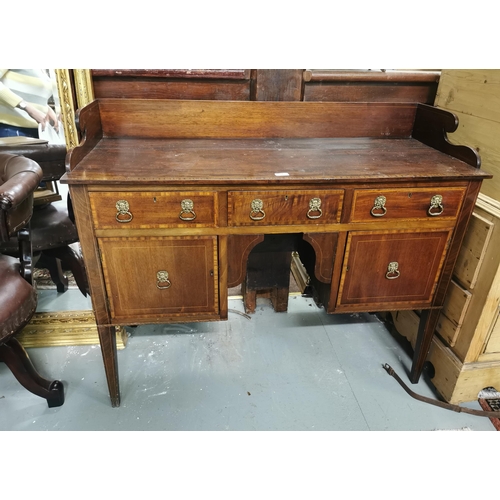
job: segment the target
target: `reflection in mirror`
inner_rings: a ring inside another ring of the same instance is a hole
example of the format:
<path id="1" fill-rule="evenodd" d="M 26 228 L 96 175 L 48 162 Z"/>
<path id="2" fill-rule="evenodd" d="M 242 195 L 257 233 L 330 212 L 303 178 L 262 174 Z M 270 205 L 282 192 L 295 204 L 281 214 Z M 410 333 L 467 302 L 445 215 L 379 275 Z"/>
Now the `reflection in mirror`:
<path id="1" fill-rule="evenodd" d="M 72 102 L 67 99 L 72 90 L 63 78 L 65 86 L 61 87 L 60 73 L 69 70 L 0 70 L 0 84 L 0 121 L 9 124 L 10 130 L 0 135 L 0 150 L 30 157 L 39 163 L 44 173 L 44 178 L 35 193 L 31 235 L 34 246 L 33 261 L 38 293 L 37 312 L 19 338 L 25 347 L 39 347 L 55 345 L 71 345 L 82 342 L 96 344 L 98 339 L 89 296 L 85 296 L 79 289 L 69 262 L 71 252 L 80 254 L 78 235 L 69 217 L 67 201 L 68 186 L 59 183 L 59 179 L 65 172 L 65 160 L 67 148 L 77 145 L 76 136 L 70 135 L 75 129 Z M 11 107 L 4 113 L 2 105 Z M 11 118 L 21 117 L 21 122 L 17 122 Z M 40 130 L 45 119 L 45 130 Z M 60 259 L 55 264 L 50 258 Z M 47 251 L 46 243 L 51 247 Z"/>
<path id="2" fill-rule="evenodd" d="M 54 70 L 44 69 L 0 69 L 0 138 L 7 138 L 25 138 L 45 140 L 51 144 L 65 144 L 64 128 L 61 123 L 61 110 Z M 24 143 L 33 142 L 29 140 L 19 139 L 11 139 L 10 143 L 17 141 Z"/>

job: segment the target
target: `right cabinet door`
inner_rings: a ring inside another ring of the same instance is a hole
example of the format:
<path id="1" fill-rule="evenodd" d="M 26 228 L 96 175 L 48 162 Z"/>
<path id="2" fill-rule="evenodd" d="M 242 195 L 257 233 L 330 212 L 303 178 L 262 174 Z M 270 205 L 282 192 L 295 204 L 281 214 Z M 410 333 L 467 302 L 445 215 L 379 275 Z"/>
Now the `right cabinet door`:
<path id="1" fill-rule="evenodd" d="M 349 233 L 347 241 L 337 305 L 337 310 L 348 309 L 356 310 L 358 306 L 368 307 L 377 310 L 397 309 L 407 307 L 430 306 L 451 234 L 451 230 L 438 230 L 435 231 L 362 231 Z"/>

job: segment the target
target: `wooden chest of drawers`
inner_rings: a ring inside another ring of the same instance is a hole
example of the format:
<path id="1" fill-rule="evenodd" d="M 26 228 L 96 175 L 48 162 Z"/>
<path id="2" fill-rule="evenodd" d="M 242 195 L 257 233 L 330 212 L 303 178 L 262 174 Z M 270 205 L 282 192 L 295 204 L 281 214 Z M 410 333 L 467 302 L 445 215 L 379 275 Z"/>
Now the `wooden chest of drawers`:
<path id="1" fill-rule="evenodd" d="M 412 383 L 419 379 L 467 224 L 483 179 L 491 177 L 479 169 L 479 158 L 471 148 L 450 145 L 445 136 L 458 125 L 452 114 L 424 105 L 398 104 L 355 104 L 288 102 L 227 102 L 100 99 L 83 108 L 78 119 L 84 140 L 66 158 L 69 170 L 64 179 L 70 186 L 82 248 L 87 268 L 112 405 L 120 405 L 114 329 L 117 325 L 227 319 L 227 288 L 241 283 L 250 251 L 266 238 L 292 238 L 328 313 L 405 309 L 423 309 L 411 376 Z"/>

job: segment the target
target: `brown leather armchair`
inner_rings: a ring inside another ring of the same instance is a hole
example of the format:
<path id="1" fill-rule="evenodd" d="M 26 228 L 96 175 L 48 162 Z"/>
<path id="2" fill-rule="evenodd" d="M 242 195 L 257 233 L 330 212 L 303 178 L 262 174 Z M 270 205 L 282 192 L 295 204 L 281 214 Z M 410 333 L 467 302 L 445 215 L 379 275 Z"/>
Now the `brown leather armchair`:
<path id="1" fill-rule="evenodd" d="M 31 233 L 35 267 L 48 269 L 52 280 L 56 284 L 57 292 L 65 292 L 68 287 L 68 281 L 63 271 L 71 270 L 80 291 L 85 297 L 89 292 L 87 278 L 83 260 L 79 253 L 74 250 L 70 245 L 79 241 L 78 235 L 72 214 L 71 202 L 68 195 L 68 200 L 56 201 L 35 207 L 31 221 Z M 57 145 L 30 143 L 27 139 L 25 143 L 21 142 L 10 144 L 0 145 L 0 153 L 22 155 L 33 160 L 39 164 L 43 172 L 42 181 L 57 182 L 65 172 L 65 166 L 66 146 Z M 14 256 L 19 256 L 16 236 L 0 243 L 0 252 Z"/>
<path id="2" fill-rule="evenodd" d="M 0 253 L 0 361 L 4 361 L 20 383 L 29 391 L 47 400 L 48 407 L 61 406 L 64 402 L 64 386 L 59 380 L 50 381 L 41 377 L 34 367 L 26 352 L 15 337 L 30 320 L 35 312 L 37 303 L 37 293 L 32 281 L 32 254 L 29 225 L 33 210 L 33 193 L 39 184 L 42 177 L 42 170 L 36 162 L 25 157 L 0 153 L 0 242 L 8 241 L 12 236 L 17 235 L 20 259 Z"/>

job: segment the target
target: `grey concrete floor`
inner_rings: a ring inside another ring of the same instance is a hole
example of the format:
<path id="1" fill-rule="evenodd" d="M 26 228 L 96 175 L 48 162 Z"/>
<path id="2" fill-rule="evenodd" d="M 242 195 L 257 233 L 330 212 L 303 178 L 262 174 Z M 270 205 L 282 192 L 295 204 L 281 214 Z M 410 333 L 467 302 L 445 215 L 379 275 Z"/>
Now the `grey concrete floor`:
<path id="1" fill-rule="evenodd" d="M 44 401 L 22 388 L 5 366 L 0 364 L 0 430 L 27 431 L 65 430 L 110 431 L 400 431 L 431 431 L 450 430 L 495 431 L 489 419 L 445 410 L 412 399 L 382 367 L 384 363 L 390 364 L 415 392 L 431 397 L 437 396 L 424 375 L 416 386 L 409 384 L 407 376 L 411 361 L 403 342 L 393 337 L 376 316 L 366 314 L 328 315 L 309 298 L 290 296 L 288 313 L 275 313 L 268 299 L 259 299 L 255 314 L 245 318 L 241 300 L 230 299 L 229 321 L 164 325 L 151 325 L 128 328 L 129 338 L 125 349 L 118 351 L 122 403 L 119 408 L 111 408 L 99 346 L 82 346 L 31 348 L 27 350 L 42 375 L 48 378 L 63 380 L 67 399 L 62 407 L 49 409 Z M 78 291 L 70 290 L 63 295 L 52 291 L 40 291 L 39 310 L 51 310 L 57 302 L 59 309 L 87 308 L 90 303 Z M 464 405 L 479 409 L 477 401 Z"/>

